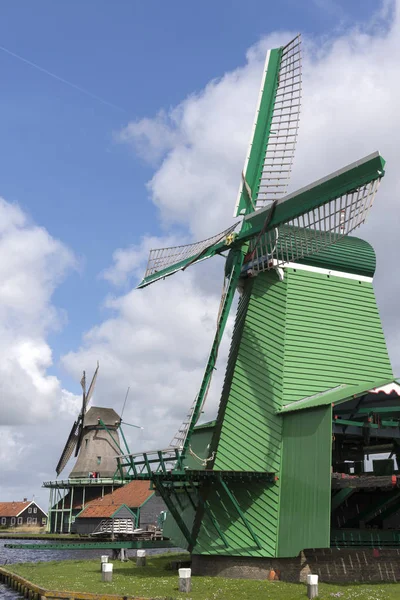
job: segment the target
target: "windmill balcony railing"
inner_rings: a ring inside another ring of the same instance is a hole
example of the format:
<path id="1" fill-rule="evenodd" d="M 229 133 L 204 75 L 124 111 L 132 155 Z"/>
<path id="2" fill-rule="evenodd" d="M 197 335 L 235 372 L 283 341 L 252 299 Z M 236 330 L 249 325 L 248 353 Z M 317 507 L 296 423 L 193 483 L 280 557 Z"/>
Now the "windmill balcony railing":
<path id="1" fill-rule="evenodd" d="M 110 486 L 121 485 L 125 482 L 123 478 L 114 478 L 110 477 L 106 478 L 88 478 L 76 478 L 63 480 L 59 480 L 47 481 L 43 482 L 42 487 L 57 487 L 61 488 L 76 487 L 87 486 L 91 485 L 98 486 Z"/>
<path id="2" fill-rule="evenodd" d="M 180 448 L 172 447 L 161 450 L 157 450 L 133 454 L 123 455 L 117 457 L 118 469 L 122 477 L 133 479 L 151 479 L 154 473 L 162 473 L 166 474 L 176 470 L 183 471 L 183 459 Z M 123 470 L 127 470 L 125 476 Z"/>

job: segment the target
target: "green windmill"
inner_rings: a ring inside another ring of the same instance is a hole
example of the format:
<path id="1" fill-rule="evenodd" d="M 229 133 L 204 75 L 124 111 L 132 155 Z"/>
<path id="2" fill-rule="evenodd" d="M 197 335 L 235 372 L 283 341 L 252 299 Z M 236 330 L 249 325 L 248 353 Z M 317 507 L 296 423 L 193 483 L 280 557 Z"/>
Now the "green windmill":
<path id="1" fill-rule="evenodd" d="M 130 466 L 136 478 L 149 479 L 170 509 L 164 530 L 179 547 L 186 547 L 203 562 L 210 556 L 273 557 L 296 556 L 303 548 L 329 547 L 332 530 L 331 497 L 340 491 L 342 502 L 336 497 L 335 510 L 340 512 L 347 493 L 332 487 L 331 471 L 351 456 L 368 454 L 365 432 L 366 417 L 354 421 L 357 410 L 347 404 L 358 393 L 360 407 L 375 386 L 394 382 L 371 282 L 375 267 L 375 254 L 367 242 L 346 236 L 365 221 L 384 173 L 385 162 L 377 151 L 291 194 L 286 194 L 298 131 L 301 91 L 300 36 L 287 45 L 268 52 L 252 136 L 241 180 L 234 216 L 243 218 L 212 238 L 189 245 L 151 251 L 141 288 L 216 255 L 225 256 L 225 281 L 215 335 L 199 392 L 185 422 L 167 449 L 120 457 L 120 469 Z M 228 314 L 237 288 L 240 296 L 223 389 L 216 422 L 204 425 L 196 425 L 208 392 Z M 342 408 L 342 419 L 351 422 L 345 432 L 335 421 L 333 398 Z M 377 429 L 367 441 L 381 444 Z"/>

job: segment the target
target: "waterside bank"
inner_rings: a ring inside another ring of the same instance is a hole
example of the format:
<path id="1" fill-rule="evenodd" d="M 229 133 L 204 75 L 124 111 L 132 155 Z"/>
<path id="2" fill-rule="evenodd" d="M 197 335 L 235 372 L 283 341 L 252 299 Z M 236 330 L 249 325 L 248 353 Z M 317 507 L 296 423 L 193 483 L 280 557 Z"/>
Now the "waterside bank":
<path id="1" fill-rule="evenodd" d="M 258 599 L 301 600 L 306 597 L 306 585 L 276 581 L 232 579 L 197 576 L 192 578 L 192 593 L 186 594 L 178 592 L 178 572 L 170 567 L 172 561 L 187 558 L 186 554 L 166 554 L 155 556 L 149 556 L 146 567 L 137 567 L 133 561 L 126 562 L 114 561 L 113 582 L 101 582 L 100 560 L 70 561 L 29 564 L 15 564 L 0 568 L 3 577 L 8 577 L 10 582 L 19 593 L 23 593 L 32 600 L 44 600 L 44 598 L 73 598 L 77 600 L 115 600 L 124 599 L 195 600 L 251 600 Z M 345 600 L 398 600 L 400 592 L 400 584 L 371 584 L 353 585 L 320 584 L 319 600 L 331 600 L 335 597 Z"/>

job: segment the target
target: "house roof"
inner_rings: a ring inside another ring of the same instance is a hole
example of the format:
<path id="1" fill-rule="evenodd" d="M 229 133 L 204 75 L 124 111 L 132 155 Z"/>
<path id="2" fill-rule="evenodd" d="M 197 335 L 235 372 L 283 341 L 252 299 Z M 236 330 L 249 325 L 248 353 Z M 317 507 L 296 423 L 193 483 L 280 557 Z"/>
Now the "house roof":
<path id="1" fill-rule="evenodd" d="M 22 501 L 20 502 L 0 502 L 0 517 L 16 517 L 28 507 L 33 501 Z"/>
<path id="2" fill-rule="evenodd" d="M 110 505 L 97 504 L 92 501 L 79 515 L 79 517 L 88 518 L 110 518 L 115 515 L 124 507 L 131 513 L 133 517 L 135 516 L 129 507 L 124 504 L 118 506 L 114 504 Z"/>
<path id="3" fill-rule="evenodd" d="M 400 386 L 396 380 L 367 382 L 357 385 L 352 385 L 342 384 L 315 395 L 307 397 L 283 406 L 276 414 L 284 414 L 300 410 L 314 408 L 322 406 L 340 404 L 354 398 L 362 396 L 368 393 L 396 394 L 400 396 Z"/>
<path id="4" fill-rule="evenodd" d="M 131 509 L 140 507 L 154 494 L 154 490 L 149 490 L 149 481 L 135 480 L 119 488 L 112 493 L 106 495 L 102 498 L 95 499 L 88 503 L 84 509 L 79 513 L 79 517 L 90 518 L 110 517 L 121 505 L 125 505 Z"/>

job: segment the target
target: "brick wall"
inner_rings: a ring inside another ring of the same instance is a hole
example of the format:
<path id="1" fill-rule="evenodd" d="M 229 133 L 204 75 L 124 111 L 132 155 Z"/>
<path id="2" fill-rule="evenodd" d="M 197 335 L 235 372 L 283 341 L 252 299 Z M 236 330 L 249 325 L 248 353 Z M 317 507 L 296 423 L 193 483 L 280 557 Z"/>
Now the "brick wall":
<path id="1" fill-rule="evenodd" d="M 366 581 L 375 582 L 400 582 L 400 549 L 390 549 L 374 550 L 370 548 L 358 548 L 356 549 L 317 549 L 304 551 L 297 558 L 254 558 L 192 555 L 192 571 L 194 575 L 222 576 L 231 578 L 268 579 L 271 568 L 278 573 L 281 580 L 295 582 L 305 582 L 308 573 L 319 574 L 320 581 L 333 583 Z"/>

